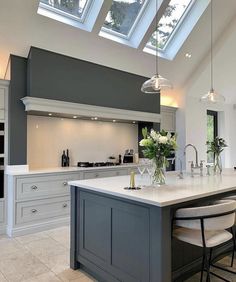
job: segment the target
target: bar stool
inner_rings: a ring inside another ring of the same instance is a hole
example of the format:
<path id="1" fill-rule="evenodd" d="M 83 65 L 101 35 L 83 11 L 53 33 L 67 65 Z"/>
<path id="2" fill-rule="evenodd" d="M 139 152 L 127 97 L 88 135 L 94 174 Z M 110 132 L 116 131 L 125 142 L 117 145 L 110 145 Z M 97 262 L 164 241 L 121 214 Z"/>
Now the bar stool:
<path id="1" fill-rule="evenodd" d="M 233 227 L 235 220 L 236 202 L 232 200 L 220 200 L 208 205 L 189 208 L 182 208 L 177 210 L 174 219 L 175 226 L 180 227 L 173 230 L 173 236 L 179 240 L 203 248 L 203 253 L 201 273 L 201 282 L 203 281 L 203 274 L 205 270 L 207 273 L 206 281 L 210 281 L 210 274 L 224 281 L 230 281 L 210 271 L 210 266 L 217 267 L 212 262 L 212 249 L 230 240 L 235 241 L 232 225 Z M 234 274 L 236 273 L 227 269 L 222 269 Z M 231 232 L 225 230 L 229 228 Z M 209 251 L 209 257 L 208 254 L 208 249 Z"/>

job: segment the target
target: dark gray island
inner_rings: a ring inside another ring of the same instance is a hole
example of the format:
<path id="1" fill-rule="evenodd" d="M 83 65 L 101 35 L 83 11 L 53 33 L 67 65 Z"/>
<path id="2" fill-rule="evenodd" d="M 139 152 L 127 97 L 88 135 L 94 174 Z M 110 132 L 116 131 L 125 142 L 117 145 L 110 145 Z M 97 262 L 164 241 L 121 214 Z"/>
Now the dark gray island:
<path id="1" fill-rule="evenodd" d="M 71 269 L 83 268 L 90 273 L 100 281 L 113 282 L 163 282 L 178 281 L 194 272 L 199 270 L 201 259 L 201 250 L 195 247 L 172 240 L 172 219 L 176 209 L 180 207 L 185 207 L 214 199 L 219 199 L 225 196 L 236 194 L 236 174 L 231 170 L 225 170 L 222 176 L 202 177 L 187 177 L 183 180 L 177 179 L 176 174 L 170 174 L 167 178 L 167 184 L 160 187 L 145 187 L 140 190 L 132 191 L 122 189 L 129 184 L 129 176 L 123 176 L 70 182 L 71 188 Z M 137 184 L 145 184 L 145 178 L 137 178 Z M 231 246 L 225 244 L 217 252 L 221 252 Z"/>

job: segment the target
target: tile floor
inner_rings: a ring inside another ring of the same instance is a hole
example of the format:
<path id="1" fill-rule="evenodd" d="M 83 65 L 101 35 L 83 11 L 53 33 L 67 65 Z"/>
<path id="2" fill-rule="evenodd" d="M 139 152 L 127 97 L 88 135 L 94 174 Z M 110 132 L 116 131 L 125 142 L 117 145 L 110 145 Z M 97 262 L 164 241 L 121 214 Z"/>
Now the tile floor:
<path id="1" fill-rule="evenodd" d="M 97 281 L 83 271 L 74 271 L 69 268 L 69 227 L 62 227 L 34 234 L 17 237 L 13 239 L 5 236 L 0 236 L 0 282 L 19 282 L 17 281 L 26 282 L 93 282 Z M 219 272 L 232 282 L 236 282 L 236 276 Z M 189 282 L 195 282 L 199 281 L 199 276 L 198 274 L 187 281 Z M 225 258 L 221 263 L 229 263 L 229 258 Z M 221 280 L 213 278 L 210 282 L 216 282 Z"/>

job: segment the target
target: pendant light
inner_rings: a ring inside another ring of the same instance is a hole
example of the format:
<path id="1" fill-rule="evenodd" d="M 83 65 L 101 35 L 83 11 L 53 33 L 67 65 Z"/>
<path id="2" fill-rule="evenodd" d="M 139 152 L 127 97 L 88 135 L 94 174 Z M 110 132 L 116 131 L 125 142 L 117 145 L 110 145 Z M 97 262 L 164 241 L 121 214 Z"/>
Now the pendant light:
<path id="1" fill-rule="evenodd" d="M 156 62 L 156 74 L 153 76 L 148 80 L 144 82 L 141 88 L 141 91 L 145 93 L 153 94 L 160 93 L 160 90 L 163 89 L 168 88 L 172 88 L 172 85 L 169 80 L 159 75 L 158 70 L 158 15 L 159 9 L 158 4 L 158 0 L 156 0 L 156 12 L 157 10 L 156 19 Z"/>
<path id="2" fill-rule="evenodd" d="M 209 92 L 201 97 L 201 101 L 203 102 L 210 103 L 215 103 L 215 104 L 219 103 L 224 103 L 225 101 L 225 97 L 214 90 L 213 83 L 213 0 L 211 0 L 210 6 L 211 8 L 211 52 L 211 60 L 210 64 L 211 78 L 211 87 Z"/>

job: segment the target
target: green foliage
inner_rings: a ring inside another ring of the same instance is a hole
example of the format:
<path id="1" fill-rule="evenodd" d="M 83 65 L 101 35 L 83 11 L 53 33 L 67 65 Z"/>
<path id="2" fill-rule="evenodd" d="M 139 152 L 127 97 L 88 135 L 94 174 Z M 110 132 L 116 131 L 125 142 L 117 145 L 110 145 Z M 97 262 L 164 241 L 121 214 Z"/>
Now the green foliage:
<path id="1" fill-rule="evenodd" d="M 207 153 L 212 153 L 218 155 L 223 151 L 225 147 L 228 147 L 225 140 L 223 138 L 217 137 L 216 138 L 212 140 L 214 141 L 207 141 L 206 144 L 208 147 Z"/>

